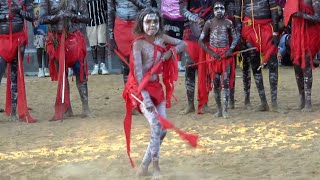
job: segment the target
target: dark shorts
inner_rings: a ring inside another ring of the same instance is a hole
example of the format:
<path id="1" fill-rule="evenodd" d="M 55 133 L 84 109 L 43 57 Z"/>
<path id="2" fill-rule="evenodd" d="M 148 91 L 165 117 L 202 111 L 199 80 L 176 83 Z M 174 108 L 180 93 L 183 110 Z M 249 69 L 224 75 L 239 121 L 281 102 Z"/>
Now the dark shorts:
<path id="1" fill-rule="evenodd" d="M 166 34 L 170 36 L 175 38 L 182 39 L 183 35 L 184 27 L 184 21 L 180 21 L 172 20 L 164 18 L 164 30 Z"/>

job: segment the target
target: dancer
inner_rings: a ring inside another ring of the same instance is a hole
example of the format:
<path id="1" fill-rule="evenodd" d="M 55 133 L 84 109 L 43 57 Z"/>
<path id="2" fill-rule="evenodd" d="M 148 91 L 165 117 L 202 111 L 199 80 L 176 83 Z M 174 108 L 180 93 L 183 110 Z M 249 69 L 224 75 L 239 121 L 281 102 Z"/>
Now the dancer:
<path id="1" fill-rule="evenodd" d="M 249 56 L 243 61 L 244 67 L 243 81 L 244 83 L 245 105 L 250 107 L 250 71 L 248 67 L 250 62 L 252 69 L 261 102 L 260 106 L 256 109 L 259 111 L 269 111 L 269 106 L 266 98 L 261 70 L 261 67 L 267 64 L 269 69 L 269 80 L 270 84 L 272 109 L 274 111 L 279 111 L 277 100 L 278 76 L 277 46 L 279 42 L 278 13 L 278 8 L 276 0 L 235 0 L 236 13 L 235 18 L 237 30 L 242 30 L 242 37 L 245 40 L 244 45 L 248 48 L 254 47 L 259 51 L 253 50 L 248 52 Z M 263 61 L 260 63 L 260 56 L 263 55 Z"/>
<path id="2" fill-rule="evenodd" d="M 68 67 L 72 67 L 75 74 L 77 87 L 81 98 L 82 106 L 82 117 L 90 117 L 91 115 L 89 108 L 88 101 L 87 72 L 85 59 L 86 53 L 86 44 L 84 35 L 80 32 L 80 23 L 86 24 L 90 21 L 85 1 L 79 0 L 70 0 L 66 1 L 60 0 L 42 0 L 41 5 L 39 24 L 50 24 L 51 28 L 48 34 L 47 43 L 47 51 L 49 56 L 50 66 L 50 75 L 53 80 L 58 80 L 58 87 L 55 105 L 55 113 L 51 121 L 62 120 L 64 116 L 72 116 L 73 114 L 70 99 L 70 92 L 68 78 Z"/>
<path id="3" fill-rule="evenodd" d="M 126 102 L 127 112 L 125 120 L 125 129 L 127 141 L 127 145 L 129 157 L 130 157 L 130 140 L 131 116 L 132 108 L 137 107 L 139 102 L 142 101 L 138 108 L 143 114 L 150 124 L 151 136 L 149 145 L 138 171 L 138 176 L 147 175 L 149 165 L 152 161 L 153 167 L 153 176 L 157 178 L 160 174 L 159 158 L 160 160 L 160 145 L 166 134 L 165 126 L 162 122 L 162 118 L 166 118 L 166 107 L 170 106 L 169 100 L 170 101 L 173 90 L 173 81 L 177 80 L 178 75 L 177 62 L 172 56 L 176 56 L 176 54 L 181 52 L 186 48 L 186 44 L 182 41 L 163 34 L 163 29 L 159 12 L 152 8 L 145 8 L 138 16 L 134 32 L 137 36 L 137 39 L 133 42 L 131 54 L 130 65 L 131 70 L 129 76 L 128 81 L 124 90 L 123 96 Z M 160 72 L 163 71 L 163 81 L 166 87 L 166 97 L 165 97 L 159 77 Z M 139 99 L 137 103 L 137 98 Z"/>
<path id="4" fill-rule="evenodd" d="M 231 71 L 235 71 L 234 64 L 234 57 L 231 55 L 236 46 L 239 40 L 239 36 L 236 32 L 232 22 L 225 17 L 225 11 L 226 13 L 225 4 L 221 1 L 216 1 L 213 7 L 215 16 L 211 19 L 206 22 L 203 29 L 200 37 L 199 42 L 201 46 L 206 52 L 206 64 L 202 64 L 206 66 L 207 75 L 214 84 L 214 93 L 217 106 L 217 112 L 215 116 L 219 117 L 223 116 L 225 119 L 229 117 L 228 111 L 228 107 L 230 92 L 230 86 L 234 85 L 234 77 L 230 79 Z M 209 35 L 209 48 L 205 43 L 203 39 Z M 221 104 L 221 85 L 222 83 L 223 95 L 223 107 Z M 231 45 L 230 43 L 230 39 L 229 34 L 233 35 Z"/>
<path id="5" fill-rule="evenodd" d="M 185 78 L 185 84 L 188 104 L 184 110 L 179 113 L 182 114 L 187 114 L 195 111 L 194 99 L 195 93 L 195 80 L 197 67 L 192 65 L 199 62 L 201 49 L 202 50 L 198 42 L 201 32 L 202 27 L 205 21 L 211 18 L 213 14 L 213 10 L 212 9 L 214 1 L 210 0 L 193 1 L 191 0 L 179 0 L 180 8 L 180 14 L 184 16 L 187 20 L 184 31 L 183 38 L 188 45 L 185 54 L 186 63 Z M 198 95 L 199 100 L 198 109 L 199 114 L 205 113 L 210 111 L 208 107 L 207 108 L 207 103 L 203 104 L 199 102 L 203 100 Z M 200 74 L 201 72 L 197 72 Z"/>
<path id="6" fill-rule="evenodd" d="M 320 1 L 318 0 L 298 0 L 293 2 L 287 2 L 285 7 L 285 11 L 287 11 L 294 7 L 294 6 L 299 7 L 298 11 L 293 15 L 291 23 L 292 30 L 290 46 L 291 54 L 293 61 L 295 73 L 296 80 L 298 87 L 300 102 L 299 106 L 302 112 L 308 112 L 312 111 L 311 93 L 313 77 L 312 73 L 312 69 L 314 66 L 313 61 L 317 53 L 320 49 L 319 33 L 320 29 L 320 17 L 319 19 L 320 11 L 319 7 Z"/>
<path id="7" fill-rule="evenodd" d="M 21 120 L 25 122 L 32 123 L 37 121 L 31 117 L 28 111 L 26 97 L 24 78 L 23 62 L 24 53 L 27 42 L 27 33 L 28 31 L 25 25 L 26 21 L 34 22 L 33 0 L 29 0 L 19 1 L 10 0 L 8 1 L 2 1 L 0 8 L 0 41 L 1 39 L 0 48 L 0 62 L 1 66 L 0 71 L 0 83 L 3 74 L 4 68 L 4 64 L 7 63 L 7 81 L 6 102 L 6 106 L 5 110 L 7 115 L 10 115 L 10 120 L 14 121 Z M 17 115 L 17 108 L 18 110 L 18 118 Z"/>

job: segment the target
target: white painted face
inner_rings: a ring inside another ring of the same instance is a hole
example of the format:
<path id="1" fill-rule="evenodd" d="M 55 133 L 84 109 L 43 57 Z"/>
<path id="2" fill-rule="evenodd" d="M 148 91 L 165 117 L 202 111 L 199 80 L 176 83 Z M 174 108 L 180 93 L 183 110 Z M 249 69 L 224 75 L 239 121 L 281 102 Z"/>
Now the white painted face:
<path id="1" fill-rule="evenodd" d="M 225 9 L 224 5 L 218 2 L 218 4 L 217 2 L 214 6 L 214 13 L 215 17 L 219 18 L 223 18 L 225 14 Z"/>
<path id="2" fill-rule="evenodd" d="M 157 14 L 148 14 L 144 17 L 143 22 L 143 29 L 146 34 L 150 36 L 152 36 L 156 35 L 159 30 L 159 25 L 160 27 L 159 20 L 159 16 L 158 18 Z"/>

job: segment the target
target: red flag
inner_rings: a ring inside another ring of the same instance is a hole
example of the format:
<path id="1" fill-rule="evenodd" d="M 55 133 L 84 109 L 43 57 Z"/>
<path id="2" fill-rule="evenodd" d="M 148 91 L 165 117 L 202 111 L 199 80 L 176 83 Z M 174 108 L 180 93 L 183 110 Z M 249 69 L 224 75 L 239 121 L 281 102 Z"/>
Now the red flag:
<path id="1" fill-rule="evenodd" d="M 186 133 L 179 129 L 174 126 L 173 123 L 172 123 L 163 117 L 159 114 L 157 114 L 157 116 L 163 129 L 172 129 L 176 131 L 179 135 L 182 138 L 188 142 L 188 144 L 192 146 L 193 147 L 197 147 L 198 143 L 197 144 L 198 140 L 198 135 L 195 135 Z"/>

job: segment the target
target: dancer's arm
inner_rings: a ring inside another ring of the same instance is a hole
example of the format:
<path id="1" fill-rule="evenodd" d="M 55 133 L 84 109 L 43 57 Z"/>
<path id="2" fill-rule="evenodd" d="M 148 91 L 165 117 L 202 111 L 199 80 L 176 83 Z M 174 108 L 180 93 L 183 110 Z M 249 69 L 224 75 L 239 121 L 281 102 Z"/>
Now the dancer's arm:
<path id="1" fill-rule="evenodd" d="M 199 23 L 199 24 L 203 22 L 203 19 L 199 17 L 198 16 L 198 15 L 191 12 L 187 9 L 188 3 L 188 1 L 186 0 L 179 0 L 179 6 L 180 14 L 186 18 L 188 20 L 192 22 L 194 22 Z"/>
<path id="2" fill-rule="evenodd" d="M 31 0 L 26 0 L 24 5 L 25 7 L 25 9 L 24 9 L 20 6 L 19 2 L 16 2 L 19 8 L 21 8 L 20 11 L 20 13 L 19 13 L 22 17 L 28 21 L 32 22 L 33 21 L 35 20 L 34 12 L 33 7 L 33 1 Z"/>
<path id="3" fill-rule="evenodd" d="M 242 11 L 241 13 L 242 9 L 243 4 L 242 4 L 241 0 L 235 0 L 235 17 L 234 15 L 235 19 L 235 28 L 240 37 L 238 38 L 241 38 L 242 20 Z"/>
<path id="4" fill-rule="evenodd" d="M 140 9 L 145 9 L 143 8 L 151 7 L 151 0 L 147 0 L 146 2 L 142 3 L 141 0 L 128 0 L 131 2 Z"/>
<path id="5" fill-rule="evenodd" d="M 294 16 L 301 17 L 307 20 L 315 22 L 320 22 L 320 0 L 312 0 L 312 5 L 314 12 L 314 14 L 313 15 L 302 12 L 299 12 L 294 15 Z"/>
<path id="6" fill-rule="evenodd" d="M 269 4 L 271 12 L 272 23 L 273 27 L 273 32 L 275 33 L 279 33 L 279 18 L 278 13 L 279 9 L 278 9 L 279 7 L 276 1 L 277 0 L 269 0 Z"/>
<path id="7" fill-rule="evenodd" d="M 77 8 L 79 8 L 77 12 L 71 12 L 71 14 L 67 16 L 72 19 L 71 20 L 76 23 L 86 23 L 86 24 L 90 22 L 89 14 L 88 11 L 87 6 L 85 2 L 86 1 L 80 0 L 78 0 L 79 7 Z"/>
<path id="8" fill-rule="evenodd" d="M 108 22 L 107 20 L 109 35 L 109 46 L 110 50 L 112 50 L 114 49 L 116 45 L 115 46 L 114 35 L 114 26 L 116 10 L 115 0 L 107 0 L 107 14 Z"/>
<path id="9" fill-rule="evenodd" d="M 142 57 L 143 59 L 142 53 L 142 49 L 143 41 L 139 41 L 134 42 L 132 47 L 134 63 L 134 74 L 138 83 L 141 83 L 144 76 L 143 71 L 143 63 Z M 146 90 L 142 90 L 141 93 L 141 94 L 143 98 L 143 102 L 145 103 L 146 107 L 148 110 L 153 107 L 153 104 L 149 94 Z"/>
<path id="10" fill-rule="evenodd" d="M 49 8 L 49 0 L 42 0 L 40 6 L 39 21 L 38 19 L 39 24 L 52 24 L 56 23 L 61 19 L 63 18 L 64 13 L 63 11 L 59 11 L 59 12 L 53 15 L 50 15 Z"/>
<path id="11" fill-rule="evenodd" d="M 161 58 L 163 59 L 161 60 L 166 60 L 170 58 L 170 57 L 175 54 L 174 53 L 173 51 L 174 49 L 176 53 L 179 53 L 185 51 L 187 44 L 183 41 L 179 39 L 171 37 L 165 34 L 163 35 L 162 36 L 162 37 L 164 41 L 164 43 L 175 47 L 171 47 L 168 51 L 163 54 Z"/>
<path id="12" fill-rule="evenodd" d="M 230 30 L 232 38 L 232 42 L 230 46 L 230 49 L 233 51 L 238 43 L 240 39 L 240 36 L 236 30 L 234 26 L 232 21 L 228 20 L 228 25 L 227 25 L 229 30 Z"/>

